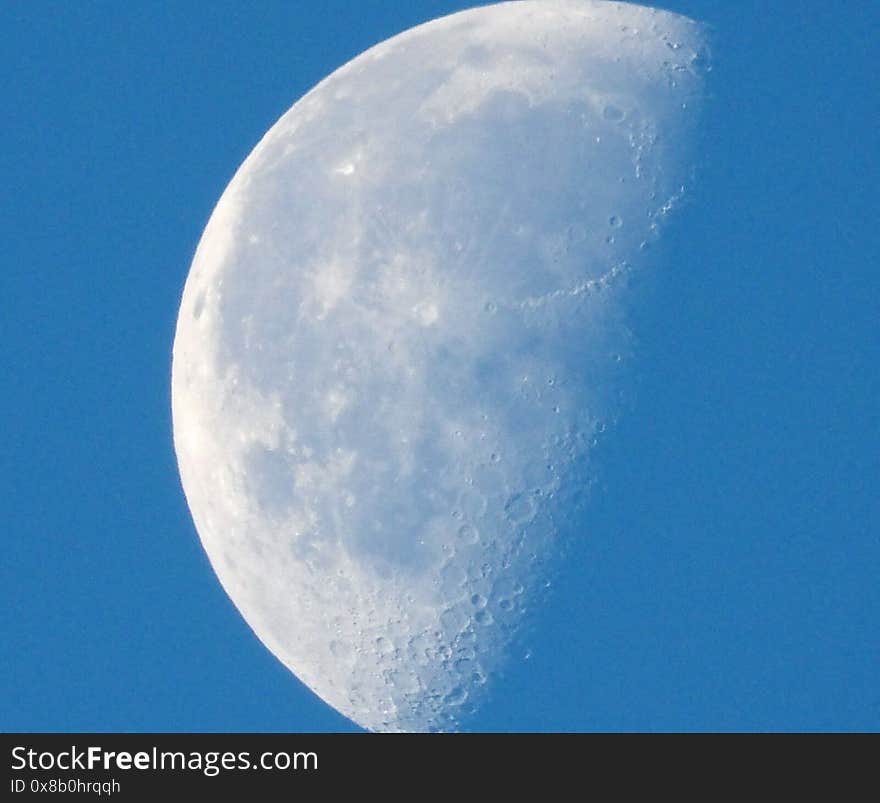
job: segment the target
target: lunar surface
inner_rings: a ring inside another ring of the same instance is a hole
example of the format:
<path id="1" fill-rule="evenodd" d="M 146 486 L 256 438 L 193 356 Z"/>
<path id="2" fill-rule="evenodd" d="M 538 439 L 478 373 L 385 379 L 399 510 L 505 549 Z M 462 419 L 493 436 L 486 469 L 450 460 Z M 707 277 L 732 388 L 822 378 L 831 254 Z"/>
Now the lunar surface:
<path id="1" fill-rule="evenodd" d="M 592 477 L 591 446 L 615 411 L 614 378 L 627 351 L 625 278 L 650 260 L 650 244 L 690 182 L 690 146 L 706 61 L 700 26 L 678 15 L 628 4 L 542 1 L 505 3 L 458 13 L 409 30 L 368 50 L 321 82 L 274 124 L 230 181 L 204 231 L 183 292 L 173 352 L 172 398 L 175 446 L 184 489 L 199 536 L 223 587 L 266 647 L 328 704 L 368 730 L 453 730 L 464 726 L 512 654 L 511 645 L 564 542 L 585 533 L 584 503 Z"/>

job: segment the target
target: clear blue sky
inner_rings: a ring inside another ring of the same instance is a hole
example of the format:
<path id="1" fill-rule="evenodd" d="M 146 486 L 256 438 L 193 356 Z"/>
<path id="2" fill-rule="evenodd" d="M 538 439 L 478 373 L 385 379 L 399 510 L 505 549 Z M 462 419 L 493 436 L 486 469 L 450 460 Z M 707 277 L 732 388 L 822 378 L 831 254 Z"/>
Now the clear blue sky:
<path id="1" fill-rule="evenodd" d="M 475 725 L 482 729 L 880 729 L 880 278 L 878 274 L 879 9 L 872 3 L 671 0 L 663 5 L 715 26 L 715 60 L 702 181 L 692 203 L 666 233 L 666 264 L 632 325 L 640 338 L 632 408 L 602 448 L 603 491 L 593 501 L 591 534 L 577 545 L 532 642 L 532 659 L 513 668 Z M 258 642 L 221 589 L 198 542 L 180 488 L 172 446 L 169 405 L 170 352 L 181 287 L 202 228 L 232 173 L 272 122 L 318 80 L 367 47 L 414 24 L 469 6 L 462 2 L 326 2 L 5 3 L 0 14 L 0 71 L 5 111 L 0 133 L 0 254 L 0 337 L 4 365 L 0 397 L 0 521 L 3 537 L 0 678 L 0 730 L 355 730 L 298 683 Z"/>

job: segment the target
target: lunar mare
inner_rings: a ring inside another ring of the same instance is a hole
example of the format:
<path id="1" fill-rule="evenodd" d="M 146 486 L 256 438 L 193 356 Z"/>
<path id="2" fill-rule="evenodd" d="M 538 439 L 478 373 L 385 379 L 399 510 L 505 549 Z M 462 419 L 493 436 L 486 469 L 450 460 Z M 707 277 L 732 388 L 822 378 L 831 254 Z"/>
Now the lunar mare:
<path id="1" fill-rule="evenodd" d="M 584 529 L 580 509 L 591 479 L 590 446 L 614 411 L 614 374 L 627 345 L 621 286 L 689 182 L 689 145 L 705 60 L 700 27 L 684 17 L 631 4 L 551 1 L 502 3 L 434 20 L 375 46 L 325 79 L 281 117 L 244 162 L 219 200 L 200 242 L 183 293 L 173 351 L 172 396 L 175 447 L 184 489 L 201 541 L 224 588 L 265 646 L 321 698 L 360 725 L 371 730 L 447 730 L 459 727 L 504 663 L 514 637 L 561 544 Z"/>

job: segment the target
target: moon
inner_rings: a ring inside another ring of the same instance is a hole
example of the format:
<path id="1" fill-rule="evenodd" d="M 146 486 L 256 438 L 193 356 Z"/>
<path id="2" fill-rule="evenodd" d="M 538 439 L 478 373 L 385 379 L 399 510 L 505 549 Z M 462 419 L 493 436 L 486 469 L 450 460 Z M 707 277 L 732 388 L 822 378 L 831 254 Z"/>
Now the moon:
<path id="1" fill-rule="evenodd" d="M 510 649 L 567 539 L 583 536 L 588 525 L 583 510 L 593 476 L 592 446 L 615 415 L 615 382 L 629 347 L 625 320 L 627 275 L 649 261 L 651 244 L 690 183 L 692 143 L 707 57 L 701 27 L 683 16 L 625 3 L 541 1 L 509 2 L 465 11 L 418 26 L 371 48 L 319 83 L 273 125 L 229 182 L 202 235 L 183 292 L 173 349 L 172 396 L 174 443 L 184 490 L 202 544 L 224 589 L 264 645 L 321 699 L 364 728 L 379 731 L 454 730 L 463 727 L 514 654 Z"/>

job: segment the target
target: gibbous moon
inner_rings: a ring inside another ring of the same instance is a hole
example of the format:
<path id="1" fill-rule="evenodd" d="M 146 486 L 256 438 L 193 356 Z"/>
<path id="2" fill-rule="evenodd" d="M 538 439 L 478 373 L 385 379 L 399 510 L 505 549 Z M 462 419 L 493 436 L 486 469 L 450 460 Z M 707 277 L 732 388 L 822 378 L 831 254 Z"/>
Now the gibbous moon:
<path id="1" fill-rule="evenodd" d="M 537 1 L 503 3 L 458 13 L 414 28 L 370 49 L 326 78 L 282 116 L 246 159 L 221 197 L 202 236 L 183 293 L 173 351 L 172 395 L 174 440 L 183 485 L 199 536 L 223 587 L 266 647 L 328 704 L 369 730 L 455 730 L 476 707 L 505 662 L 517 658 L 510 645 L 566 539 L 584 535 L 583 505 L 591 479 L 591 445 L 614 413 L 616 371 L 626 346 L 625 277 L 651 258 L 649 245 L 690 181 L 689 134 L 694 127 L 705 62 L 700 27 L 682 16 L 623 3 Z"/>

